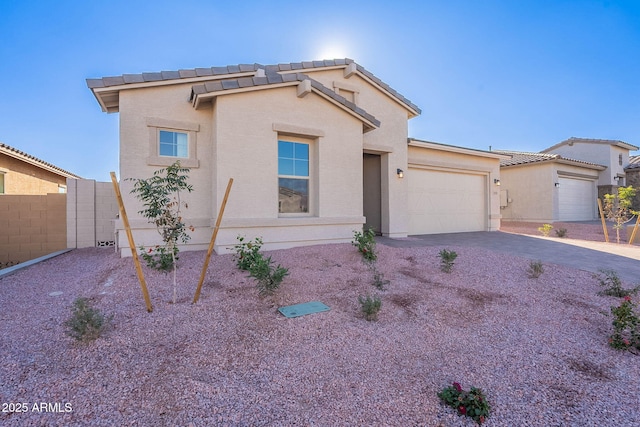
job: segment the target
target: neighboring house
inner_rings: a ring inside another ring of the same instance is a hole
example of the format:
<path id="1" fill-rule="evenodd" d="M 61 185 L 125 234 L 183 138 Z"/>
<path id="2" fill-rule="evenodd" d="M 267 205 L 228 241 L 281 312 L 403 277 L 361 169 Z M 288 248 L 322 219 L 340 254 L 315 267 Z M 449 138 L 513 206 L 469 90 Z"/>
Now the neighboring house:
<path id="1" fill-rule="evenodd" d="M 67 238 L 66 207 L 66 194 L 67 186 L 67 179 L 74 183 L 79 177 L 60 168 L 0 142 L 0 217 L 0 267 L 22 262 L 66 248 Z"/>
<path id="2" fill-rule="evenodd" d="M 0 143 L 0 194 L 27 195 L 42 195 L 50 193 L 66 193 L 66 182 L 67 178 L 76 179 L 80 177 L 65 170 L 5 144 Z"/>
<path id="3" fill-rule="evenodd" d="M 501 150 L 497 152 L 512 156 L 510 160 L 501 160 L 501 179 L 502 183 L 501 210 L 503 219 L 549 222 L 590 220 L 598 218 L 597 198 L 602 198 L 604 194 L 615 192 L 618 186 L 626 185 L 627 177 L 625 167 L 630 164 L 628 152 L 639 148 L 622 141 L 579 138 L 572 137 L 538 153 L 527 153 Z"/>
<path id="4" fill-rule="evenodd" d="M 605 170 L 605 166 L 563 157 L 559 154 L 531 153 L 498 150 L 497 152 L 512 156 L 509 160 L 501 160 L 501 210 L 503 219 L 544 222 L 589 220 L 597 218 L 597 207 L 596 203 L 598 174 Z"/>
<path id="5" fill-rule="evenodd" d="M 544 153 L 555 153 L 564 156 L 603 165 L 607 167 L 606 171 L 599 174 L 598 184 L 598 197 L 602 199 L 604 194 L 612 194 L 618 186 L 626 186 L 626 180 L 625 167 L 629 165 L 630 151 L 638 150 L 638 147 L 618 140 L 593 139 L 572 137 L 542 151 Z"/>
<path id="6" fill-rule="evenodd" d="M 230 250 L 239 234 L 250 238 L 262 236 L 266 249 L 351 241 L 354 231 L 366 225 L 389 237 L 404 237 L 408 234 L 499 229 L 499 195 L 494 181 L 499 179 L 499 154 L 408 139 L 408 120 L 420 114 L 420 108 L 351 59 L 265 65 L 253 64 L 127 75 L 86 80 L 104 111 L 120 113 L 120 174 L 123 197 L 138 246 L 158 243 L 158 233 L 138 212 L 141 204 L 130 194 L 132 183 L 124 178 L 145 178 L 178 160 L 189 169 L 194 192 L 183 196 L 189 207 L 183 211 L 187 223 L 195 227 L 188 249 L 206 249 L 229 177 L 234 182 L 215 247 L 217 252 Z M 116 242 L 124 256 L 131 252 L 123 232 Z M 119 220 L 115 228 L 123 230 Z"/>
<path id="7" fill-rule="evenodd" d="M 629 164 L 625 168 L 626 179 L 625 185 L 632 185 L 636 190 L 636 194 L 634 198 L 633 205 L 634 210 L 640 211 L 640 155 L 629 156 Z"/>

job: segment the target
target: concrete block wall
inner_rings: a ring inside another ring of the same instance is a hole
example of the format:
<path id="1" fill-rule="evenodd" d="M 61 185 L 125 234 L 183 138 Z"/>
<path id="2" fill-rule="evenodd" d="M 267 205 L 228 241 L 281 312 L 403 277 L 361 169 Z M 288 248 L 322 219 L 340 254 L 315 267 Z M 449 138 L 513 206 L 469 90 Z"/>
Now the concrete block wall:
<path id="1" fill-rule="evenodd" d="M 56 194 L 42 195 L 3 195 L 0 199 L 0 264 L 23 262 L 66 248 L 66 194 Z"/>
<path id="2" fill-rule="evenodd" d="M 115 233 L 114 222 L 118 215 L 118 205 L 112 183 L 108 182 L 98 182 L 94 180 L 78 179 L 70 179 L 67 183 L 67 248 L 78 248 L 102 246 L 114 246 L 115 240 Z"/>

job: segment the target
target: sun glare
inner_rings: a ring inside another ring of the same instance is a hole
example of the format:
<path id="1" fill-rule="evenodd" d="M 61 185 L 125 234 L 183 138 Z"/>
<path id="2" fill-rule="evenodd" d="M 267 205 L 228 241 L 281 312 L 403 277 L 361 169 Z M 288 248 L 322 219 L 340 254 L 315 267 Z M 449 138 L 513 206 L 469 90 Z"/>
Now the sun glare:
<path id="1" fill-rule="evenodd" d="M 319 60 L 328 59 L 334 59 L 343 58 L 347 57 L 346 49 L 342 46 L 338 45 L 326 45 L 320 49 L 318 58 Z"/>

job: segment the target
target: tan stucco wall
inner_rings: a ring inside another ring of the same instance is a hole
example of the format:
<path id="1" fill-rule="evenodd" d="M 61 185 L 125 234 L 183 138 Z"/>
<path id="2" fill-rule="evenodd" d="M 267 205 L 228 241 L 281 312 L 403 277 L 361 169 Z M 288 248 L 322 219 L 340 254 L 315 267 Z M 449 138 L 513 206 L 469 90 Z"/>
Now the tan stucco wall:
<path id="1" fill-rule="evenodd" d="M 408 146 L 408 165 L 424 167 L 428 169 L 465 173 L 474 173 L 486 175 L 487 191 L 486 191 L 488 199 L 486 202 L 487 209 L 486 216 L 487 220 L 486 231 L 494 231 L 499 229 L 500 225 L 500 192 L 501 186 L 494 185 L 494 179 L 501 179 L 499 163 L 499 159 L 477 155 L 449 151 L 445 148 L 439 149 L 434 149 L 422 147 Z"/>
<path id="2" fill-rule="evenodd" d="M 508 204 L 502 211 L 502 218 L 512 220 L 535 221 L 549 222 L 553 220 L 554 199 L 557 201 L 557 190 L 554 185 L 554 180 L 557 175 L 555 166 L 549 162 L 544 164 L 530 165 L 502 168 L 500 172 L 501 178 L 501 190 L 507 191 Z"/>
<path id="3" fill-rule="evenodd" d="M 66 248 L 66 194 L 53 193 L 45 195 L 5 195 L 0 197 L 0 263 L 15 262 L 24 262 Z"/>
<path id="4" fill-rule="evenodd" d="M 407 182 L 398 178 L 396 173 L 397 168 L 407 171 L 408 110 L 356 74 L 348 78 L 344 78 L 344 71 L 340 69 L 325 71 L 311 72 L 307 74 L 332 89 L 336 83 L 357 89 L 357 105 L 376 117 L 381 123 L 381 128 L 365 133 L 363 143 L 363 147 L 366 152 L 380 154 L 383 172 L 382 177 L 382 208 L 381 217 L 382 235 L 394 237 L 406 237 L 408 230 L 408 219 L 406 207 L 408 203 Z"/>
<path id="5" fill-rule="evenodd" d="M 501 176 L 501 189 L 507 191 L 508 205 L 502 209 L 502 218 L 512 220 L 552 222 L 559 220 L 559 189 L 555 185 L 560 177 L 566 177 L 577 176 L 585 179 L 589 178 L 597 181 L 598 171 L 577 166 L 549 162 L 502 168 L 500 172 Z"/>
<path id="6" fill-rule="evenodd" d="M 136 240 L 136 246 L 160 243 L 158 233 L 137 213 L 142 207 L 130 193 L 133 184 L 121 178 L 147 178 L 160 167 L 146 165 L 149 149 L 148 118 L 174 120 L 198 125 L 197 140 L 197 155 L 199 166 L 190 170 L 189 179 L 195 192 L 181 196 L 188 206 L 183 212 L 187 224 L 197 227 L 187 249 L 206 249 L 229 177 L 235 179 L 216 244 L 217 252 L 234 245 L 238 234 L 252 238 L 262 235 L 266 249 L 325 242 L 345 242 L 350 240 L 354 230 L 362 226 L 362 122 L 313 93 L 298 99 L 295 86 L 220 96 L 214 102 L 214 106 L 194 110 L 188 100 L 190 85 L 177 85 L 168 87 L 122 91 L 120 95 L 120 163 L 120 183 L 125 205 Z M 321 134 L 315 144 L 315 156 L 317 189 L 314 196 L 317 202 L 312 217 L 282 218 L 278 217 L 277 148 L 278 133 L 273 125 L 302 128 L 299 133 Z M 125 234 L 119 231 L 118 243 L 123 255 L 130 254 Z M 122 229 L 121 221 L 117 221 L 116 228 Z"/>
<path id="7" fill-rule="evenodd" d="M 15 158 L 2 153 L 0 153 L 0 173 L 4 173 L 4 184 L 5 194 L 21 195 L 38 194 L 43 195 L 49 193 L 59 193 L 59 185 L 66 185 L 66 178 Z"/>

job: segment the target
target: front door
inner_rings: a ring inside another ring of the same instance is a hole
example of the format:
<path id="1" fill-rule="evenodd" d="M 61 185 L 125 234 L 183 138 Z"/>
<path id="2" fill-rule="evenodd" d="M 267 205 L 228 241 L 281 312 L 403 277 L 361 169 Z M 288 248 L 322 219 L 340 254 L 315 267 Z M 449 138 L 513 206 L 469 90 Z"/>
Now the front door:
<path id="1" fill-rule="evenodd" d="M 366 218 L 365 229 L 373 228 L 377 234 L 381 234 L 381 157 L 378 155 L 363 153 L 363 213 Z"/>

